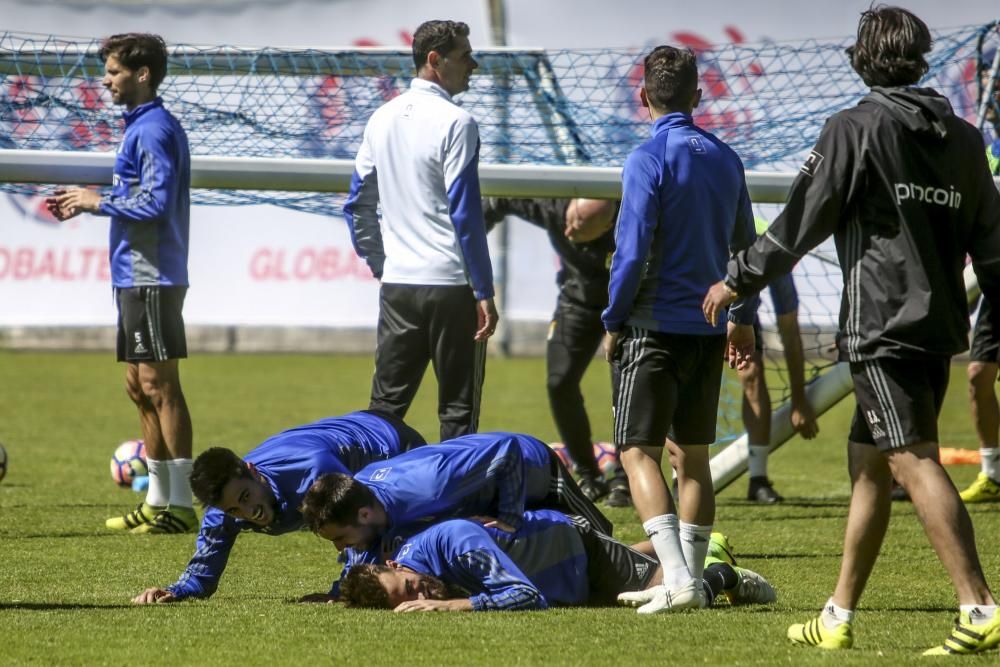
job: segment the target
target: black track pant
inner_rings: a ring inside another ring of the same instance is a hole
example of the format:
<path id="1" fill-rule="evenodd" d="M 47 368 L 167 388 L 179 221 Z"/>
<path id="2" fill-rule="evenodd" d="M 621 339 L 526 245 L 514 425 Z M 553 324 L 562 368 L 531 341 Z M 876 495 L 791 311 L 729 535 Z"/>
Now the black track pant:
<path id="1" fill-rule="evenodd" d="M 561 299 L 551 323 L 547 343 L 547 388 L 553 419 L 562 440 L 578 468 L 590 476 L 602 476 L 595 462 L 592 446 L 592 433 L 583 395 L 580 388 L 582 378 L 600 345 L 604 334 L 604 328 L 599 311 L 589 311 L 566 305 Z"/>
<path id="2" fill-rule="evenodd" d="M 470 287 L 464 286 L 430 286 L 383 284 L 380 291 L 380 304 L 374 374 L 369 408 L 404 418 L 423 378 L 428 362 L 432 362 L 438 384 L 438 410 L 441 441 L 477 432 L 481 392 L 485 368 L 485 343 L 474 342 L 477 322 L 476 301 Z"/>

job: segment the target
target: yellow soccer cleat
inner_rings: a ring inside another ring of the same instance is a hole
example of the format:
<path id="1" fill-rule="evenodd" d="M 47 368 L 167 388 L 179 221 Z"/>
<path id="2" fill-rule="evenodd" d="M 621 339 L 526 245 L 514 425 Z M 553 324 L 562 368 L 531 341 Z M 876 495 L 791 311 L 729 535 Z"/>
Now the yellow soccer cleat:
<path id="1" fill-rule="evenodd" d="M 787 631 L 787 636 L 793 643 L 817 647 L 822 649 L 833 650 L 850 649 L 853 645 L 853 635 L 850 623 L 843 623 L 832 629 L 826 628 L 821 617 L 817 617 L 803 624 L 792 624 Z"/>
<path id="2" fill-rule="evenodd" d="M 165 508 L 159 507 L 154 507 L 143 502 L 138 504 L 135 508 L 122 516 L 110 518 L 106 520 L 106 528 L 113 530 L 132 530 L 152 522 L 157 514 Z"/>
<path id="3" fill-rule="evenodd" d="M 707 557 L 717 559 L 732 566 L 736 566 L 736 561 L 732 547 L 727 536 L 720 532 L 712 532 L 710 537 Z"/>
<path id="4" fill-rule="evenodd" d="M 923 655 L 934 656 L 961 655 L 979 653 L 995 648 L 1000 644 L 1000 615 L 995 616 L 990 622 L 982 625 L 972 625 L 967 614 L 962 613 L 956 623 L 950 634 L 943 644 L 925 651 Z"/>
<path id="5" fill-rule="evenodd" d="M 198 525 L 197 516 L 192 508 L 169 507 L 158 512 L 153 520 L 135 528 L 131 532 L 138 534 L 174 534 L 194 532 Z"/>
<path id="6" fill-rule="evenodd" d="M 1000 485 L 989 477 L 986 473 L 980 472 L 974 482 L 966 489 L 960 493 L 961 500 L 967 504 L 1000 501 Z"/>

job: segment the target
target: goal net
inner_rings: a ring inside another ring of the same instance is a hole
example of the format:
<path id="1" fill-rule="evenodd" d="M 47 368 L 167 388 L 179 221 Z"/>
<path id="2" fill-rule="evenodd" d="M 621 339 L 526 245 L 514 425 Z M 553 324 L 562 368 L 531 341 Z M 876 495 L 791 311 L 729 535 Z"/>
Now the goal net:
<path id="1" fill-rule="evenodd" d="M 410 52 L 384 49 L 334 50 L 172 45 L 170 69 L 159 93 L 187 130 L 193 154 L 194 180 L 193 203 L 207 205 L 269 204 L 339 217 L 353 159 L 367 119 L 375 109 L 407 88 L 414 72 Z M 481 132 L 484 193 L 501 196 L 612 196 L 619 191 L 617 171 L 629 151 L 648 136 L 648 116 L 636 97 L 645 49 L 540 50 L 495 49 L 476 52 L 479 65 L 469 90 L 457 99 L 477 119 Z M 758 215 L 773 220 L 792 175 L 816 140 L 824 118 L 855 103 L 867 91 L 843 54 L 853 38 L 721 45 L 689 44 L 697 51 L 703 100 L 695 114 L 696 122 L 732 145 L 744 160 Z M 79 180 L 66 175 L 67 156 L 112 151 L 122 134 L 120 115 L 102 89 L 98 42 L 30 34 L 0 33 L 0 150 L 0 166 L 0 192 L 45 193 L 56 183 Z M 812 393 L 832 405 L 849 390 L 835 372 L 832 346 L 842 281 L 832 245 L 825 245 L 799 263 L 793 274 L 800 298 L 800 324 Z M 922 83 L 946 94 L 958 114 L 973 122 L 977 114 L 977 66 L 996 34 L 993 25 L 958 28 L 936 33 L 929 71 Z M 789 386 L 767 291 L 760 309 L 778 442 Z M 743 432 L 740 387 L 728 375 L 720 406 L 719 445 L 733 443 Z M 224 170 L 226 178 L 213 180 L 206 176 L 205 165 Z M 42 156 L 30 170 L 24 150 Z M 517 257 L 509 258 L 509 274 L 518 272 Z M 831 377 L 821 391 L 816 380 Z"/>

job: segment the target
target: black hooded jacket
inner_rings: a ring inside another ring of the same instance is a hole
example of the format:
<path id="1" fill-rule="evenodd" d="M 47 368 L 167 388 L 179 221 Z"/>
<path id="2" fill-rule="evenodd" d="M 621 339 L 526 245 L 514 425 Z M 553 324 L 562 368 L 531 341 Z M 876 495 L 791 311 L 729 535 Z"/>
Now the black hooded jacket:
<path id="1" fill-rule="evenodd" d="M 483 208 L 488 232 L 507 215 L 515 215 L 545 230 L 553 247 L 561 261 L 561 267 L 556 277 L 560 292 L 560 305 L 599 314 L 608 305 L 609 261 L 614 249 L 614 233 L 613 228 L 592 241 L 576 244 L 565 237 L 565 215 L 570 199 L 524 199 L 490 198 L 483 200 Z"/>
<path id="2" fill-rule="evenodd" d="M 968 309 L 962 273 L 966 255 L 970 255 L 983 292 L 993 303 L 1000 303 L 1000 196 L 987 168 L 981 135 L 973 126 L 955 116 L 948 101 L 933 90 L 907 87 L 875 88 L 856 107 L 834 114 L 827 122 L 816 145 L 793 184 L 784 211 L 753 246 L 730 261 L 726 283 L 740 294 L 758 290 L 791 267 L 808 251 L 833 234 L 844 279 L 838 340 L 841 359 L 857 361 L 881 357 L 913 358 L 954 355 L 968 348 Z"/>

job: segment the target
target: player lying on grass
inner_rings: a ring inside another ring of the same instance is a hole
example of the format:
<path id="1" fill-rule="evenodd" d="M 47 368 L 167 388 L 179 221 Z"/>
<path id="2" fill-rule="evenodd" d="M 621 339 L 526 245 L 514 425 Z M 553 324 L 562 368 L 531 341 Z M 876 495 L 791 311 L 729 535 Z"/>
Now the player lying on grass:
<path id="1" fill-rule="evenodd" d="M 490 518 L 490 524 L 511 534 L 518 529 L 526 509 L 551 508 L 582 516 L 603 532 L 611 534 L 612 524 L 581 492 L 556 454 L 542 442 L 529 435 L 505 432 L 468 435 L 414 450 L 394 458 L 390 464 L 373 463 L 353 475 L 331 474 L 322 476 L 305 495 L 302 510 L 306 523 L 320 536 L 332 542 L 341 551 L 348 547 L 364 550 L 378 543 L 381 536 L 389 529 L 399 530 L 409 525 L 442 518 L 480 516 Z"/>
<path id="2" fill-rule="evenodd" d="M 355 564 L 378 562 L 394 551 L 393 540 L 415 533 L 432 521 L 455 517 L 478 517 L 481 521 L 508 533 L 517 531 L 526 508 L 552 508 L 583 517 L 604 533 L 611 534 L 612 524 L 581 492 L 556 454 L 543 443 L 528 435 L 500 432 L 464 436 L 436 445 L 426 446 L 395 458 L 389 465 L 373 464 L 353 475 L 331 474 L 321 477 L 305 495 L 302 510 L 305 521 L 316 534 L 332 542 L 342 554 L 342 579 Z M 324 601 L 339 596 L 339 581 L 329 593 L 306 596 L 312 601 Z"/>
<path id="3" fill-rule="evenodd" d="M 207 598 L 213 594 L 225 569 L 230 552 L 240 532 L 246 530 L 272 535 L 279 535 L 300 529 L 304 523 L 299 508 L 306 492 L 319 476 L 329 473 L 352 473 L 375 461 L 383 461 L 425 443 L 420 434 L 394 417 L 369 411 L 359 411 L 338 417 L 332 417 L 284 431 L 267 439 L 242 459 L 230 450 L 216 447 L 205 451 L 194 461 L 191 484 L 194 494 L 206 508 L 194 555 L 176 583 L 166 588 L 148 588 L 133 599 L 134 603 L 172 602 L 190 597 Z"/>
<path id="4" fill-rule="evenodd" d="M 613 606 L 622 592 L 642 589 L 662 580 L 662 571 L 655 559 L 592 528 L 585 520 L 550 510 L 526 511 L 520 528 L 512 537 L 463 518 L 444 521 L 408 538 L 385 565 L 366 564 L 353 568 L 342 585 L 342 598 L 349 606 L 392 609 L 398 612 L 440 611 L 538 610 L 556 606 Z M 776 596 L 772 587 L 760 575 L 734 567 L 724 559 L 728 554 L 724 536 L 719 536 L 706 563 L 705 592 L 709 601 L 725 590 L 734 603 L 773 602 Z"/>

